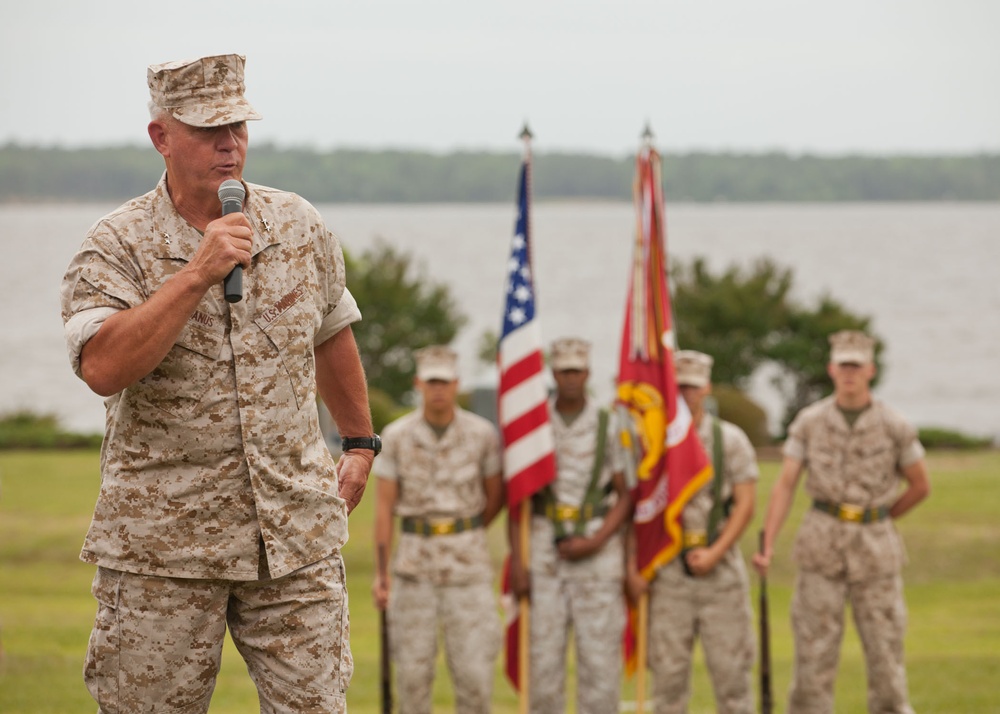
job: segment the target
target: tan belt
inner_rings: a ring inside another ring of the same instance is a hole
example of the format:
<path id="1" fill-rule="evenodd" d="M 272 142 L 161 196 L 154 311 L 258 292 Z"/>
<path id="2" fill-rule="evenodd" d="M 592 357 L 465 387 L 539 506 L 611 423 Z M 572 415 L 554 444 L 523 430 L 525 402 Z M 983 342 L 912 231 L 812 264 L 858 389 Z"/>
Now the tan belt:
<path id="1" fill-rule="evenodd" d="M 401 521 L 402 532 L 425 536 L 452 535 L 484 526 L 481 514 L 470 517 L 462 518 L 437 518 L 403 517 Z"/>
<path id="2" fill-rule="evenodd" d="M 707 531 L 684 531 L 682 537 L 683 549 L 689 549 L 699 547 L 707 547 L 708 543 Z"/>
<path id="3" fill-rule="evenodd" d="M 851 504 L 830 502 L 818 500 L 813 500 L 813 508 L 833 516 L 842 521 L 867 524 L 884 520 L 889 514 L 889 508 L 884 506 L 868 508 Z"/>

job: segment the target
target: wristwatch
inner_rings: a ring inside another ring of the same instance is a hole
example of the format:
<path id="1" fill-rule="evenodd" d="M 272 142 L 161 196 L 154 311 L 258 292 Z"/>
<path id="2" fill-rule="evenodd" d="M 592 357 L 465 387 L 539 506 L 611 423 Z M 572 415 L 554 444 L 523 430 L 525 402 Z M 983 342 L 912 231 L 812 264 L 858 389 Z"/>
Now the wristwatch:
<path id="1" fill-rule="evenodd" d="M 362 449 L 373 450 L 375 457 L 381 452 L 382 446 L 382 442 L 379 435 L 375 434 L 368 437 L 342 437 L 341 444 L 342 451 L 347 451 L 355 449 Z"/>

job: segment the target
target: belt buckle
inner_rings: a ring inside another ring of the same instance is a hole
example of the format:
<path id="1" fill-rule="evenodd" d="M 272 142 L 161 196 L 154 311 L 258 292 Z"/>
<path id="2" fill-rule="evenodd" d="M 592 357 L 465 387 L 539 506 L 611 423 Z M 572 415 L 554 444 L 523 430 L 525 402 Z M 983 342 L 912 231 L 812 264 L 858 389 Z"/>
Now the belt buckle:
<path id="1" fill-rule="evenodd" d="M 848 504 L 841 504 L 839 507 L 839 511 L 838 515 L 841 520 L 857 523 L 863 522 L 864 518 L 865 509 L 859 506 Z"/>
<path id="2" fill-rule="evenodd" d="M 453 521 L 445 520 L 437 520 L 435 521 L 429 521 L 429 530 L 432 535 L 443 535 L 453 533 L 455 528 Z"/>
<path id="3" fill-rule="evenodd" d="M 562 504 L 557 504 L 555 507 L 556 520 L 576 520 L 579 511 L 576 507 Z"/>
<path id="4" fill-rule="evenodd" d="M 707 545 L 707 534 L 695 531 L 697 532 L 686 532 L 683 537 L 683 544 L 685 548 L 690 549 L 690 548 L 703 547 Z"/>

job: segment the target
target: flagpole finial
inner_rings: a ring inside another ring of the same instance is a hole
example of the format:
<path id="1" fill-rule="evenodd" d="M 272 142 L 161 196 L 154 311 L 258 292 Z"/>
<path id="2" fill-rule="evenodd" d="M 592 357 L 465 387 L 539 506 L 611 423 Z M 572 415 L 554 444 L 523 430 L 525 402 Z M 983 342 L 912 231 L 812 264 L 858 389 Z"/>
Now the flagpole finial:
<path id="1" fill-rule="evenodd" d="M 518 137 L 523 140 L 528 141 L 532 139 L 533 135 L 528 126 L 527 121 L 525 121 L 521 132 Z"/>
<path id="2" fill-rule="evenodd" d="M 650 122 L 647 120 L 643 131 L 640 137 L 643 139 L 644 143 L 648 145 L 652 143 L 654 136 L 651 127 Z"/>

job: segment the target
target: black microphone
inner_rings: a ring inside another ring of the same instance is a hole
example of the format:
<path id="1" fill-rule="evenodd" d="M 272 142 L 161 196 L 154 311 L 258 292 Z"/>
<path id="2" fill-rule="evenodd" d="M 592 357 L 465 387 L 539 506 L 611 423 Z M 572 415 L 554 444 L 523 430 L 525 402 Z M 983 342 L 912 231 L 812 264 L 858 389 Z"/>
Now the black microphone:
<path id="1" fill-rule="evenodd" d="M 218 190 L 218 195 L 221 202 L 223 216 L 233 213 L 241 212 L 246 192 L 242 183 L 238 180 L 230 179 L 222 182 Z M 224 280 L 224 294 L 226 302 L 233 303 L 241 301 L 243 296 L 242 281 L 242 265 L 236 265 Z"/>

